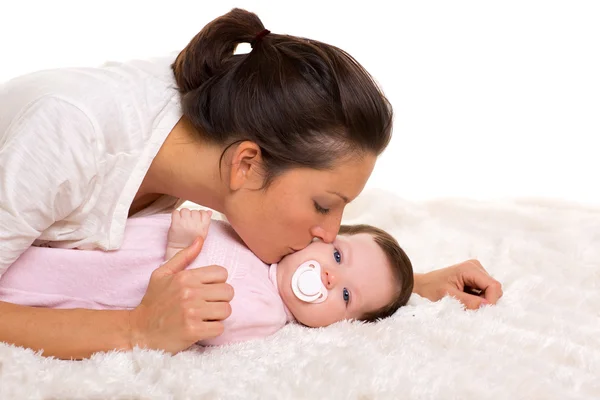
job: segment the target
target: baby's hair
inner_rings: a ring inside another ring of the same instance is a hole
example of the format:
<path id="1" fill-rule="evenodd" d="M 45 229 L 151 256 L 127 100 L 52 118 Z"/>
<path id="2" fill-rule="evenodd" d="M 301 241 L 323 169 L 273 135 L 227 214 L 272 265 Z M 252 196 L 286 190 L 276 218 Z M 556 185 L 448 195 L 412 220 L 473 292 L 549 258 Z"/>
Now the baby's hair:
<path id="1" fill-rule="evenodd" d="M 339 232 L 340 235 L 346 235 L 367 234 L 373 237 L 374 240 L 384 252 L 389 263 L 395 280 L 397 285 L 397 290 L 392 301 L 379 309 L 367 313 L 360 318 L 361 321 L 372 322 L 389 317 L 395 313 L 398 309 L 406 304 L 411 296 L 414 284 L 413 268 L 410 260 L 398 243 L 390 234 L 378 228 L 368 225 L 360 224 L 358 225 L 341 225 Z"/>

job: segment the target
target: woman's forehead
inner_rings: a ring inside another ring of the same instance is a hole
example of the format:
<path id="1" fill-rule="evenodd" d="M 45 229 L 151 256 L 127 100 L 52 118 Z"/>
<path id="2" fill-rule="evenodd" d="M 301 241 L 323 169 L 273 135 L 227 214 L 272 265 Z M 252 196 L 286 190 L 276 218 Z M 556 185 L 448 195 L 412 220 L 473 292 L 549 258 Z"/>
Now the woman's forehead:
<path id="1" fill-rule="evenodd" d="M 315 190 L 320 190 L 332 195 L 338 195 L 345 200 L 349 201 L 358 195 L 363 188 L 371 173 L 374 166 L 374 159 L 361 158 L 355 161 L 349 161 L 344 164 L 340 164 L 330 169 L 324 170 L 320 170 L 309 168 L 293 168 L 281 174 L 276 180 L 280 180 L 279 184 L 308 187 Z"/>

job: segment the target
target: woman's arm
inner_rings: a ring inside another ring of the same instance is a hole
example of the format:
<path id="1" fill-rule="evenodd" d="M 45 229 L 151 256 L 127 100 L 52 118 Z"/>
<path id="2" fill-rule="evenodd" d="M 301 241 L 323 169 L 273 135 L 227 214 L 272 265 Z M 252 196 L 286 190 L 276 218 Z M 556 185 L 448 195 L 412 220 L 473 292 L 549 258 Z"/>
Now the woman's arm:
<path id="1" fill-rule="evenodd" d="M 43 351 L 43 355 L 67 359 L 77 359 L 86 358 L 96 352 L 115 350 L 129 350 L 136 346 L 144 348 L 159 349 L 174 353 L 185 349 L 197 341 L 216 337 L 223 332 L 222 321 L 232 313 L 228 302 L 233 298 L 233 289 L 226 284 L 227 272 L 223 267 L 212 266 L 190 271 L 184 270 L 197 256 L 202 246 L 203 240 L 197 240 L 192 246 L 179 252 L 172 260 L 158 268 L 152 275 L 148 289 L 140 305 L 133 310 L 114 311 L 110 310 L 88 310 L 84 309 L 62 310 L 28 307 L 0 302 L 0 341 Z"/>
<path id="2" fill-rule="evenodd" d="M 42 350 L 44 356 L 51 356 L 67 359 L 79 359 L 86 358 L 95 352 L 106 351 L 114 349 L 121 350 L 127 350 L 132 348 L 130 321 L 130 311 L 103 311 L 79 309 L 69 310 L 62 310 L 28 307 L 2 302 L 0 302 L 0 314 L 2 318 L 0 325 L 0 340 L 5 342 L 32 349 L 36 351 Z"/>
<path id="3" fill-rule="evenodd" d="M 14 262 L 49 226 L 66 217 L 83 203 L 95 173 L 95 134 L 93 125 L 82 111 L 64 100 L 51 97 L 42 97 L 26 105 L 23 110 L 12 109 L 12 114 L 2 113 L 3 122 L 0 126 L 0 244 L 0 277 Z M 128 312 L 101 312 L 85 310 L 54 310 L 33 308 L 0 302 L 0 340 L 38 350 L 45 349 L 47 354 L 63 357 L 84 357 L 96 350 L 128 347 Z M 0 104 L 8 106 L 12 91 L 4 87 L 0 94 Z"/>
<path id="4" fill-rule="evenodd" d="M 502 295 L 502 285 L 498 281 L 491 277 L 477 260 L 469 260 L 462 263 L 427 273 L 414 275 L 415 281 L 413 292 L 432 301 L 437 301 L 447 295 L 455 297 L 469 309 L 475 309 L 487 304 L 495 304 Z"/>
<path id="5" fill-rule="evenodd" d="M 130 348 L 137 346 L 176 352 L 188 347 L 196 341 L 216 336 L 222 332 L 222 322 L 230 313 L 229 302 L 233 295 L 233 289 L 225 283 L 227 272 L 223 267 L 212 266 L 193 272 L 183 270 L 198 254 L 203 243 L 197 242 L 188 249 L 180 252 L 169 262 L 153 272 L 146 294 L 140 305 L 131 311 L 58 310 L 33 308 L 0 302 L 0 341 L 44 351 L 44 354 L 65 358 L 84 358 L 98 351 Z M 0 91 L 0 226 L 0 277 L 14 262 L 47 228 L 58 222 L 66 220 L 85 204 L 103 162 L 103 155 L 98 153 L 101 142 L 94 129 L 94 125 L 84 112 L 75 105 L 59 97 L 46 96 L 30 102 L 21 109 L 3 113 L 19 89 L 2 87 Z"/>
<path id="6" fill-rule="evenodd" d="M 47 229 L 54 224 L 69 219 L 75 211 L 81 208 L 94 188 L 101 162 L 98 152 L 98 139 L 92 123 L 85 113 L 72 104 L 62 99 L 46 96 L 32 102 L 15 116 L 1 115 L 10 122 L 0 134 L 0 277 L 16 260 Z M 0 91 L 0 106 L 11 101 Z M 72 220 L 68 223 L 76 230 Z"/>

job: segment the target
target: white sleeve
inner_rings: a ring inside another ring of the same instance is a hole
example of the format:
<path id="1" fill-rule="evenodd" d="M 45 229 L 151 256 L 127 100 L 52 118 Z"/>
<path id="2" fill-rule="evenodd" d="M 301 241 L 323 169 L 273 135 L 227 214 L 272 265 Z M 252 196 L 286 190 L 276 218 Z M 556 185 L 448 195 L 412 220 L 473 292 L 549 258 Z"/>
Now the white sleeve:
<path id="1" fill-rule="evenodd" d="M 41 234 L 45 230 L 57 221 L 61 221 L 84 203 L 98 169 L 95 128 L 84 112 L 67 101 L 54 97 L 43 97 L 32 103 L 8 124 L 4 132 L 0 132 L 0 277 L 6 270 Z M 0 99 L 1 103 L 11 99 Z"/>

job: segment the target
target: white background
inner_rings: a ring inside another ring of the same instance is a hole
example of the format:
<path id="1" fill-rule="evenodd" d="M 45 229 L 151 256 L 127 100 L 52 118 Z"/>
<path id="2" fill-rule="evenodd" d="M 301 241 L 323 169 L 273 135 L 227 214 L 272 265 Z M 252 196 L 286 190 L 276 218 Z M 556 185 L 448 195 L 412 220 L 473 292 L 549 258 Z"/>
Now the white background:
<path id="1" fill-rule="evenodd" d="M 391 6 L 388 2 L 266 1 L 62 1 L 0 0 L 0 81 L 37 69 L 66 66 L 94 66 L 112 58 L 117 60 L 158 55 L 181 49 L 207 22 L 237 6 L 256 12 L 270 31 L 308 37 L 337 45 L 350 53 L 376 77 L 396 109 L 394 140 L 381 158 L 367 187 L 386 188 L 405 198 L 415 200 L 449 196 L 482 199 L 514 197 L 547 197 L 598 205 L 600 201 L 598 141 L 600 134 L 600 1 L 403 1 Z"/>

